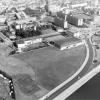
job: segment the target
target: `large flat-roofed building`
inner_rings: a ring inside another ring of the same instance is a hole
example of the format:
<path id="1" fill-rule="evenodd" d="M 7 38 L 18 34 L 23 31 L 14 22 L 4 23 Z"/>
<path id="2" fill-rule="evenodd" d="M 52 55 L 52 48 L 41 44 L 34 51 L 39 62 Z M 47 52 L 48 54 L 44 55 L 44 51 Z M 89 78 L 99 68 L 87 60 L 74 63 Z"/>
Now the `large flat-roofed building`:
<path id="1" fill-rule="evenodd" d="M 82 14 L 83 13 L 79 14 L 76 14 L 78 13 L 74 14 L 72 12 L 72 15 L 68 15 L 67 18 L 68 23 L 69 23 L 76 26 L 83 26 L 84 23 L 88 20 L 88 21 L 92 21 L 93 19 L 93 17 L 88 15 Z"/>
<path id="2" fill-rule="evenodd" d="M 17 49 L 18 49 L 18 52 L 21 52 L 28 48 L 28 49 L 31 48 L 33 49 L 39 47 L 42 42 L 42 38 L 40 37 L 33 37 L 29 38 L 22 39 L 15 41 Z"/>
<path id="3" fill-rule="evenodd" d="M 83 24 L 83 18 L 82 18 L 79 16 L 68 16 L 67 19 L 68 23 L 69 23 L 76 26 L 82 26 Z"/>
<path id="4" fill-rule="evenodd" d="M 30 37 L 32 38 L 27 38 L 23 39 L 25 44 L 28 45 L 38 43 L 42 42 L 42 38 L 40 37 Z"/>
<path id="5" fill-rule="evenodd" d="M 73 47 L 83 44 L 82 40 L 74 37 L 69 37 L 60 35 L 56 35 L 58 36 L 49 37 L 45 39 L 46 43 L 49 45 L 59 48 L 61 50 L 62 50 Z"/>

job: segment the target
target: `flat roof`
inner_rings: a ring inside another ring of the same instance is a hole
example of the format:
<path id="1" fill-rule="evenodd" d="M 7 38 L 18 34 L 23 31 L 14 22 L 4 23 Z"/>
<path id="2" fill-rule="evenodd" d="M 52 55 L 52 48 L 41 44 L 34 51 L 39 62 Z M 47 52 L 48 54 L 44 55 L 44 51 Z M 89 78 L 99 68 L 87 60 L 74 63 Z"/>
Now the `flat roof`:
<path id="1" fill-rule="evenodd" d="M 75 13 L 77 14 L 72 14 L 73 17 L 76 17 L 82 19 L 92 19 L 92 17 L 88 15 L 84 14 L 80 13 L 82 14 L 79 14 Z"/>
<path id="2" fill-rule="evenodd" d="M 62 45 L 68 45 L 72 43 L 76 43 L 81 41 L 81 39 L 76 38 L 72 36 L 70 37 L 59 35 L 57 36 L 55 36 L 46 38 L 47 41 L 51 41 L 55 43 L 55 44 Z"/>
<path id="3" fill-rule="evenodd" d="M 62 34 L 58 32 L 51 29 L 48 29 L 40 31 L 42 32 L 42 37 L 53 36 L 53 35 L 57 35 Z"/>

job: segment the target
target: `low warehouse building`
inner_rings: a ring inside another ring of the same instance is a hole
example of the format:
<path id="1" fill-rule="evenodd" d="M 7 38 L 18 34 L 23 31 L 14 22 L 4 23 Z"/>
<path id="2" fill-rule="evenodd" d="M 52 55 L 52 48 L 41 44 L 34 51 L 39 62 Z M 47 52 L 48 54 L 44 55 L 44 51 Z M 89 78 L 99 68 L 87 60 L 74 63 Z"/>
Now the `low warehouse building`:
<path id="1" fill-rule="evenodd" d="M 16 52 L 21 52 L 26 51 L 30 49 L 33 49 L 38 48 L 38 47 L 43 45 L 42 42 L 42 38 L 36 37 L 38 38 L 28 38 L 15 41 L 16 46 L 18 51 Z"/>
<path id="2" fill-rule="evenodd" d="M 83 41 L 77 38 L 73 37 L 67 37 L 60 35 L 57 36 L 49 37 L 45 39 L 46 43 L 49 45 L 59 48 L 61 50 L 67 49 L 70 48 L 75 47 L 79 45 L 83 44 Z"/>
<path id="3" fill-rule="evenodd" d="M 93 17 L 88 15 L 82 14 L 84 13 L 79 14 L 75 13 L 77 14 L 73 14 L 73 11 L 72 14 L 67 16 L 67 19 L 68 23 L 69 23 L 76 26 L 83 26 L 83 24 L 89 21 L 90 23 L 93 19 Z"/>

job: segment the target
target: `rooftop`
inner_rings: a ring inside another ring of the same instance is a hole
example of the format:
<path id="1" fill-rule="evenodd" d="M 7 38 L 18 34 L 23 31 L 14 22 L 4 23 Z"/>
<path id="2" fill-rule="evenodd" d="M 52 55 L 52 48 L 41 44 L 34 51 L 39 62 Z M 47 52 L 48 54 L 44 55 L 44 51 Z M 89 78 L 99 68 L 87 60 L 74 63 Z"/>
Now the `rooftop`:
<path id="1" fill-rule="evenodd" d="M 77 38 L 71 36 L 71 37 L 64 36 L 60 35 L 56 36 L 50 37 L 45 39 L 50 42 L 51 41 L 60 46 L 73 44 L 74 43 L 80 42 L 81 40 Z"/>

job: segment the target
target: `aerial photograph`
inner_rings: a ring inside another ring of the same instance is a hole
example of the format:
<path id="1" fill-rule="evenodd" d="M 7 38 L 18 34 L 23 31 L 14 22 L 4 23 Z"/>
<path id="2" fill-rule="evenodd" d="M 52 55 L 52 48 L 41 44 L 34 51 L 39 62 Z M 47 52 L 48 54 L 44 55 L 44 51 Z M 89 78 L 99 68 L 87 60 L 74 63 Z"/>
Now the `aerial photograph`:
<path id="1" fill-rule="evenodd" d="M 0 100 L 100 100 L 100 58 L 100 0 L 0 0 Z"/>

